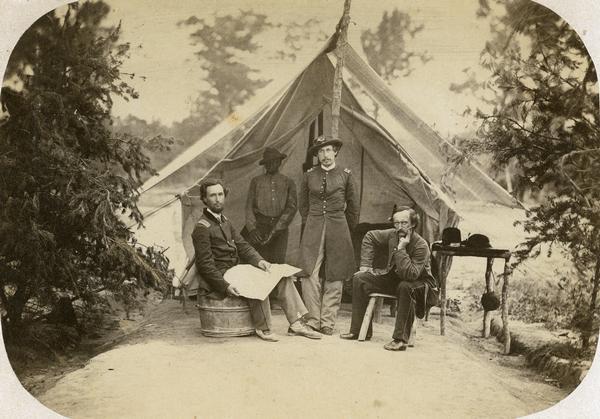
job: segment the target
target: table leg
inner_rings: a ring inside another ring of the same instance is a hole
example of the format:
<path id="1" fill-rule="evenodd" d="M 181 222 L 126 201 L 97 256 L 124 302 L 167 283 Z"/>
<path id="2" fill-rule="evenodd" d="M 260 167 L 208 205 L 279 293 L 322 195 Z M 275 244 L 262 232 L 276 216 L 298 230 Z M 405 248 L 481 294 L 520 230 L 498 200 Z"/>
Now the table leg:
<path id="1" fill-rule="evenodd" d="M 487 258 L 487 262 L 485 275 L 486 287 L 486 292 L 491 292 L 494 290 L 494 286 L 492 270 L 493 263 L 494 259 L 492 258 Z M 492 314 L 493 312 L 484 309 L 483 326 L 482 336 L 485 338 L 489 337 L 490 333 Z"/>
<path id="2" fill-rule="evenodd" d="M 448 271 L 452 261 L 452 256 L 438 254 L 436 258 L 435 257 L 438 268 L 438 278 L 440 290 L 440 335 L 445 335 L 446 311 L 446 301 L 447 295 L 446 291 L 447 279 Z"/>
<path id="3" fill-rule="evenodd" d="M 510 279 L 512 273 L 512 269 L 509 265 L 509 258 L 505 259 L 503 282 L 502 293 L 502 318 L 503 328 L 504 350 L 504 354 L 510 354 L 510 349 L 511 341 L 508 321 L 508 290 Z"/>
<path id="4" fill-rule="evenodd" d="M 445 334 L 446 307 L 446 276 L 442 274 L 441 276 L 440 309 L 440 335 L 444 336 Z"/>

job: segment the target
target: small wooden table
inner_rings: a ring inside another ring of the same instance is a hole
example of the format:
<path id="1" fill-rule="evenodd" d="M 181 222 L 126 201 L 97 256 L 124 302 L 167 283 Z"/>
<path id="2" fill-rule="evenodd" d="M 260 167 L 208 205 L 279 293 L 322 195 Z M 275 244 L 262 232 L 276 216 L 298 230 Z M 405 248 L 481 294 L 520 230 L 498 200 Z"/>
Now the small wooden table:
<path id="1" fill-rule="evenodd" d="M 434 242 L 431 249 L 437 256 L 442 255 L 450 259 L 445 263 L 439 262 L 440 268 L 440 286 L 441 290 L 440 301 L 441 306 L 440 325 L 440 334 L 445 335 L 446 297 L 446 278 L 448 273 L 444 266 L 449 266 L 452 257 L 456 256 L 463 257 L 468 256 L 486 258 L 487 262 L 485 274 L 486 286 L 486 292 L 494 291 L 494 284 L 492 270 L 493 260 L 496 258 L 504 259 L 504 270 L 502 291 L 501 298 L 501 315 L 503 326 L 504 354 L 510 354 L 510 337 L 508 321 L 508 288 L 512 271 L 509 262 L 512 253 L 506 249 L 484 248 L 475 248 L 463 246 L 458 247 L 443 245 L 439 242 Z M 482 337 L 489 337 L 491 320 L 492 316 L 490 311 L 484 311 Z"/>

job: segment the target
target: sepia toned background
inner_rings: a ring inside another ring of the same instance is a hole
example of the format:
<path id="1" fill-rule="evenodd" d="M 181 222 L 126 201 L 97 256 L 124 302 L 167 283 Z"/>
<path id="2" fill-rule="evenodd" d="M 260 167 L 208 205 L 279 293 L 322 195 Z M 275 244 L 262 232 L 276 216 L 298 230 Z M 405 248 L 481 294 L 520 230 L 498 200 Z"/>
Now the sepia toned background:
<path id="1" fill-rule="evenodd" d="M 462 115 L 466 106 L 478 106 L 468 98 L 451 92 L 448 87 L 471 69 L 476 68 L 488 28 L 472 19 L 477 2 L 459 1 L 381 1 L 376 8 L 367 3 L 354 0 L 352 7 L 352 19 L 356 25 L 349 28 L 351 44 L 360 45 L 358 37 L 361 28 L 372 28 L 376 26 L 384 9 L 401 8 L 426 23 L 426 30 L 415 37 L 414 48 L 430 52 L 433 59 L 419 67 L 410 78 L 399 78 L 392 85 L 406 103 L 429 124 L 446 137 L 466 131 L 474 121 Z M 196 76 L 197 69 L 192 56 L 195 48 L 188 43 L 191 29 L 176 24 L 191 15 L 201 16 L 218 10 L 223 13 L 234 12 L 245 5 L 239 1 L 202 2 L 196 1 L 161 2 L 160 6 L 141 1 L 109 2 L 114 8 L 115 19 L 120 19 L 124 28 L 122 40 L 132 43 L 132 56 L 122 70 L 146 77 L 132 79 L 130 83 L 140 94 L 141 100 L 127 103 L 118 101 L 113 109 L 115 116 L 125 118 L 130 115 L 168 125 L 185 118 L 192 108 L 195 92 L 203 87 L 201 78 Z M 303 22 L 317 15 L 321 21 L 319 28 L 329 34 L 339 18 L 343 2 L 292 1 L 252 1 L 253 9 L 267 13 L 272 20 L 284 22 Z M 0 61 L 3 69 L 11 49 L 20 33 L 37 17 L 59 3 L 55 2 L 20 2 L 0 0 L 2 40 Z M 600 15 L 600 6 L 591 1 L 574 1 L 540 2 L 553 8 L 577 29 L 597 63 L 600 56 L 600 36 L 596 23 Z M 582 417 L 600 410 L 596 396 L 600 388 L 597 364 L 584 383 L 550 415 L 564 414 L 568 417 Z M 0 397 L 10 397 L 11 417 L 25 417 L 24 408 L 45 410 L 31 397 L 20 389 L 2 353 L 1 373 L 3 378 L 0 389 Z M 303 49 L 300 56 L 286 66 L 279 61 L 274 72 L 273 63 L 268 60 L 259 63 L 260 73 L 278 83 L 290 80 L 296 67 L 316 54 L 322 42 L 314 42 L 314 50 Z M 261 48 L 269 48 L 273 39 L 262 39 Z M 7 404 L 2 400 L 3 411 Z"/>

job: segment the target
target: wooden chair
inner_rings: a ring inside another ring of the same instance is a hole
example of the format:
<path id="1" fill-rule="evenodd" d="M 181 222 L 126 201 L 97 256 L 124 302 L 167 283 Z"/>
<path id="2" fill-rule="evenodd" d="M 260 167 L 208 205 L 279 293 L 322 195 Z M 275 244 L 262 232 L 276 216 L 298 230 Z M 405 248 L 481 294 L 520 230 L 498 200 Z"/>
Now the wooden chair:
<path id="1" fill-rule="evenodd" d="M 380 310 L 384 299 L 389 299 L 397 303 L 397 298 L 395 295 L 380 293 L 371 293 L 369 296 L 369 301 L 361 326 L 358 338 L 358 341 L 365 341 L 369 326 L 375 315 L 376 323 L 380 323 Z M 416 335 L 417 316 L 415 318 L 409 339 L 408 346 L 414 346 L 414 342 Z M 426 284 L 425 286 L 425 299 L 426 301 L 429 288 Z M 426 307 L 425 320 L 428 320 L 429 309 Z"/>

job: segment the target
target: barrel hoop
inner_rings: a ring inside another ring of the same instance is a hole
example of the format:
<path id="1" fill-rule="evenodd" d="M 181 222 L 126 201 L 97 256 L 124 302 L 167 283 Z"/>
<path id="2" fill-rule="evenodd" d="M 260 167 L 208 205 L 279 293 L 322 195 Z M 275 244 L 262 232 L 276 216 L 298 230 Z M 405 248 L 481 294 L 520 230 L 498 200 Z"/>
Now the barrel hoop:
<path id="1" fill-rule="evenodd" d="M 248 307 L 220 307 L 200 306 L 198 307 L 199 311 L 220 312 L 246 312 L 250 311 Z"/>
<path id="2" fill-rule="evenodd" d="M 255 333 L 254 329 L 242 329 L 233 331 L 218 331 L 206 329 L 201 329 L 202 334 L 207 337 L 231 337 L 244 336 L 251 335 Z"/>

